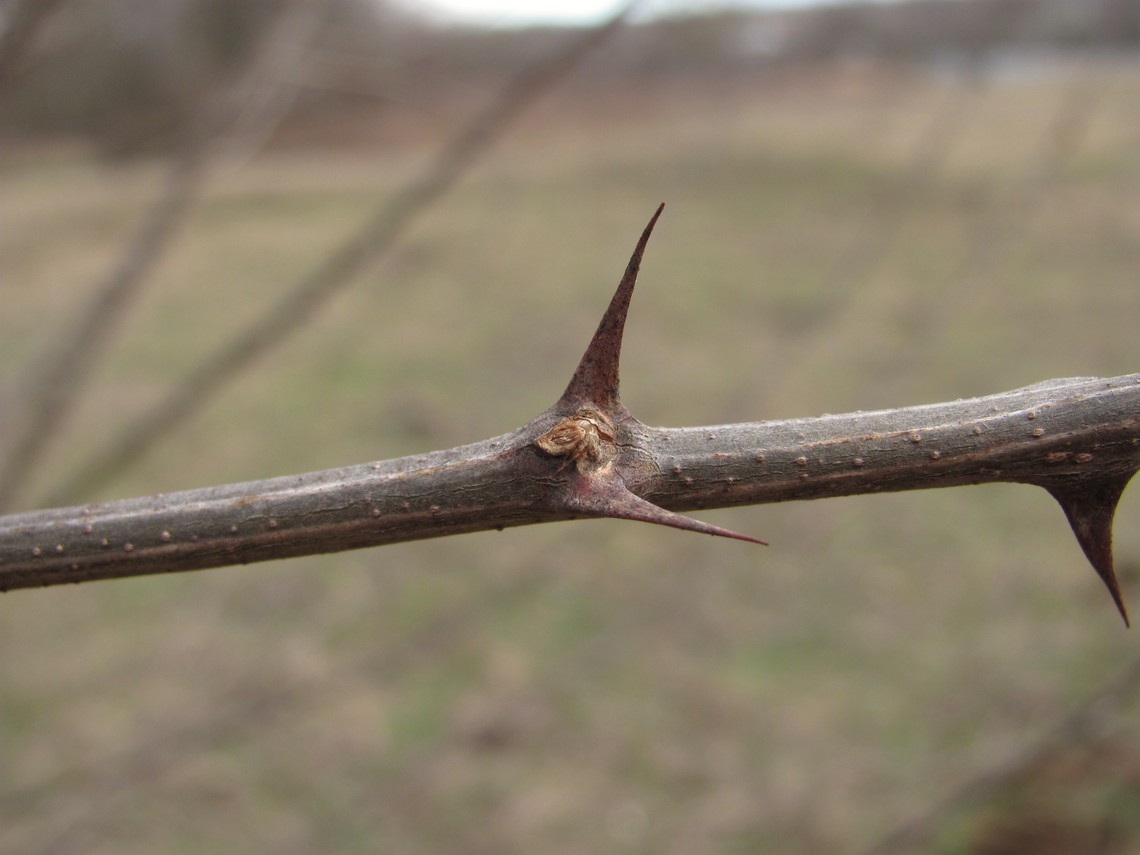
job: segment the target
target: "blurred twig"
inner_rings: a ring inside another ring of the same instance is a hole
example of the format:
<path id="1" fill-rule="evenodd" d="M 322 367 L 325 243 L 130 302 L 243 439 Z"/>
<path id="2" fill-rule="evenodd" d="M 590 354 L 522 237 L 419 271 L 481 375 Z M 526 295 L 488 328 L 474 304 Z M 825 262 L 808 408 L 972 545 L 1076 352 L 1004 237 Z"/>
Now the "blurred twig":
<path id="1" fill-rule="evenodd" d="M 1009 216 L 1010 204 L 994 205 L 990 215 L 981 217 L 972 237 L 970 251 L 958 280 L 976 280 L 986 275 L 1000 259 L 1002 248 L 1008 258 L 1030 232 L 1036 216 L 1048 209 L 1045 202 L 1066 163 L 1070 162 L 1078 152 L 1094 115 L 1104 95 L 1104 84 L 1090 75 L 1078 73 L 1077 78 L 1064 94 L 1049 124 L 1042 134 L 1038 153 L 1029 172 L 1013 190 L 1013 204 L 1022 211 L 1022 216 Z M 997 295 L 998 287 L 976 288 L 978 294 Z"/>
<path id="2" fill-rule="evenodd" d="M 240 100 L 234 112 L 234 118 L 227 132 L 212 146 L 213 154 L 231 167 L 245 163 L 265 145 L 288 113 L 295 100 L 297 87 L 287 82 L 290 68 L 297 64 L 300 52 L 311 43 L 314 34 L 321 25 L 331 0 L 291 0 L 288 10 L 281 15 L 270 37 L 266 39 L 248 76 L 248 95 Z"/>
<path id="3" fill-rule="evenodd" d="M 955 88 L 932 114 L 914 139 L 903 172 L 893 190 L 894 204 L 892 209 L 861 220 L 858 238 L 841 256 L 826 277 L 826 281 L 856 283 L 867 280 L 889 256 L 911 220 L 914 205 L 920 196 L 931 188 L 969 124 L 969 115 L 977 106 L 981 82 L 978 70 L 972 67 L 966 81 Z M 853 287 L 849 293 L 858 293 Z"/>
<path id="4" fill-rule="evenodd" d="M 273 94 L 264 81 L 266 65 L 280 63 L 284 47 L 291 47 L 301 23 L 311 31 L 320 6 L 295 0 L 263 31 L 238 81 L 209 100 L 189 129 L 172 160 L 162 191 L 141 220 L 141 225 L 104 281 L 93 290 L 95 295 L 71 329 L 53 338 L 52 347 L 33 364 L 18 387 L 16 398 L 5 402 L 5 410 L 17 427 L 0 456 L 0 512 L 12 506 L 80 398 L 82 386 L 131 305 L 140 294 L 147 279 L 178 233 L 201 188 L 218 140 L 247 147 L 262 140 L 266 126 L 280 116 L 271 112 L 220 137 L 214 131 L 226 127 L 232 114 L 257 116 L 260 104 Z"/>
<path id="5" fill-rule="evenodd" d="M 2 97 L 16 70 L 40 29 L 57 10 L 63 5 L 66 0 L 16 0 L 0 8 L 0 11 L 7 13 L 4 21 L 6 25 L 0 31 L 0 97 Z"/>
<path id="6" fill-rule="evenodd" d="M 163 190 L 146 213 L 139 228 L 116 265 L 95 291 L 95 296 L 72 329 L 53 337 L 54 348 L 33 365 L 21 382 L 15 399 L 5 402 L 7 410 L 20 425 L 0 459 L 0 510 L 11 507 L 79 398 L 80 389 L 104 346 L 110 341 L 118 323 L 141 290 L 146 279 L 177 232 L 198 191 L 203 173 L 203 152 L 197 142 L 182 145 L 169 170 Z"/>
<path id="7" fill-rule="evenodd" d="M 954 813 L 983 802 L 1026 774 L 1057 748 L 1076 742 L 1094 741 L 1105 738 L 1112 730 L 1108 719 L 1135 696 L 1140 687 L 1140 657 L 1108 682 L 1081 706 L 1059 720 L 1044 736 L 999 764 L 966 782 L 926 812 L 904 823 L 871 847 L 860 851 L 860 855 L 897 855 L 909 851 L 925 851 L 930 839 Z"/>
<path id="8" fill-rule="evenodd" d="M 797 369 L 780 375 L 789 387 L 802 385 L 804 378 L 818 375 L 822 367 L 851 354 L 854 344 L 865 337 L 867 318 L 882 315 L 895 289 L 881 276 L 911 224 L 916 202 L 933 187 L 969 126 L 970 114 L 976 111 L 990 85 L 989 52 L 995 43 L 988 39 L 973 46 L 966 59 L 959 84 L 931 115 L 914 140 L 895 192 L 896 200 L 892 210 L 875 212 L 861 221 L 856 240 L 825 273 L 824 282 L 840 284 L 829 304 L 835 321 L 817 326 L 813 334 L 804 336 L 794 345 L 798 352 L 787 359 Z M 1037 184 L 1044 186 L 1055 171 L 1057 164 L 1071 153 L 1089 106 L 1072 102 L 1063 107 L 1046 137 L 1047 143 L 1039 163 Z M 1048 11 L 1047 0 L 1039 0 L 1028 14 L 1018 3 L 995 9 L 989 30 L 995 36 L 1012 23 L 1013 35 L 1006 37 L 1016 42 L 1020 33 L 1029 31 Z M 988 254 L 1006 238 L 1007 222 L 980 235 L 975 244 Z"/>
<path id="9" fill-rule="evenodd" d="M 502 135 L 510 121 L 577 65 L 622 25 L 637 2 L 630 0 L 606 22 L 574 38 L 564 49 L 518 75 L 444 147 L 421 175 L 377 209 L 360 231 L 293 287 L 261 320 L 203 363 L 187 377 L 170 385 L 171 391 L 162 401 L 135 421 L 79 471 L 49 493 L 42 504 L 62 504 L 106 482 L 182 422 L 243 369 L 298 329 L 304 321 L 366 266 L 387 252 L 416 218 L 453 187 L 487 149 Z"/>
<path id="10" fill-rule="evenodd" d="M 977 108 L 982 84 L 977 67 L 972 67 L 967 80 L 951 91 L 931 114 L 913 141 L 901 176 L 893 188 L 889 208 L 872 212 L 860 221 L 855 239 L 827 269 L 822 278 L 832 289 L 827 306 L 831 321 L 817 325 L 811 332 L 788 344 L 796 353 L 787 355 L 787 363 L 796 367 L 779 375 L 786 388 L 802 386 L 804 377 L 818 376 L 819 366 L 832 363 L 839 354 L 848 354 L 854 341 L 866 335 L 866 319 L 881 313 L 881 304 L 891 296 L 891 284 L 880 275 L 912 222 L 916 203 L 932 190 L 939 175 L 969 124 L 969 114 Z"/>

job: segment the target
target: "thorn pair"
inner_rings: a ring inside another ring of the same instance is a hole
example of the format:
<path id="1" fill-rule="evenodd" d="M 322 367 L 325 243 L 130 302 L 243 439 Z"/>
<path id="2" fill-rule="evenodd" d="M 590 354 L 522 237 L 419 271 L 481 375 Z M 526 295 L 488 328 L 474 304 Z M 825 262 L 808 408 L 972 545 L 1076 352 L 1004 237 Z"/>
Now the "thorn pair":
<path id="1" fill-rule="evenodd" d="M 567 388 L 550 412 L 564 415 L 562 419 L 534 442 L 547 454 L 567 457 L 562 470 L 570 469 L 565 487 L 555 502 L 576 514 L 647 522 L 765 545 L 764 541 L 666 510 L 634 494 L 627 486 L 617 459 L 617 447 L 622 423 L 634 419 L 619 401 L 619 362 L 626 317 L 647 242 L 663 209 L 661 203 L 643 231 L 615 293 Z"/>

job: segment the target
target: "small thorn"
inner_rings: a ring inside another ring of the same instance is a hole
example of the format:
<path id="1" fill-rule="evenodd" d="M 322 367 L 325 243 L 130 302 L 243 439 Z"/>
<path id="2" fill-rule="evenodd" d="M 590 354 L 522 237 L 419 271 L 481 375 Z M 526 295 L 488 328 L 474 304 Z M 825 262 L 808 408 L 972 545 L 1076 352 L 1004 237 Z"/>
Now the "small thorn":
<path id="1" fill-rule="evenodd" d="M 1118 502 L 1133 473 L 1124 476 L 1074 484 L 1049 485 L 1045 487 L 1060 504 L 1087 558 L 1107 588 L 1126 625 L 1131 625 L 1114 567 L 1112 544 L 1112 525 Z"/>
<path id="2" fill-rule="evenodd" d="M 767 546 L 767 542 L 757 538 L 687 517 L 659 507 L 631 492 L 615 473 L 607 477 L 599 474 L 577 476 L 572 483 L 567 500 L 568 507 L 576 512 L 591 516 L 646 522 L 717 536 L 740 540 Z"/>
<path id="3" fill-rule="evenodd" d="M 625 322 L 646 244 L 664 207 L 664 202 L 657 209 L 642 233 L 615 293 L 569 384 L 560 399 L 559 405 L 572 410 L 589 401 L 597 409 L 609 411 L 617 406 L 619 398 L 619 361 Z"/>

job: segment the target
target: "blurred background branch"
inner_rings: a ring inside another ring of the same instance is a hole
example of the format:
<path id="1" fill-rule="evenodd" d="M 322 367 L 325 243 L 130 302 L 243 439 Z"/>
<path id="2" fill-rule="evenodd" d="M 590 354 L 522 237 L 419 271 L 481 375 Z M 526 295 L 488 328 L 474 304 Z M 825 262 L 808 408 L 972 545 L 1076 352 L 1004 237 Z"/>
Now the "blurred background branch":
<path id="1" fill-rule="evenodd" d="M 5 24 L 0 33 L 0 98 L 34 40 L 37 32 L 66 0 L 8 0 L 0 8 Z"/>
<path id="2" fill-rule="evenodd" d="M 65 504 L 100 487 L 170 431 L 178 427 L 233 377 L 297 330 L 337 291 L 347 286 L 368 265 L 385 256 L 411 223 L 450 189 L 503 133 L 512 119 L 586 57 L 623 22 L 634 4 L 629 2 L 600 27 L 570 38 L 567 44 L 514 77 L 486 107 L 479 111 L 411 182 L 390 199 L 380 204 L 364 226 L 266 310 L 262 317 L 188 375 L 171 385 L 169 395 L 131 424 L 61 485 L 48 493 L 41 506 Z"/>
<path id="3" fill-rule="evenodd" d="M 142 217 L 140 227 L 124 247 L 121 258 L 102 283 L 95 288 L 93 298 L 72 328 L 53 337 L 48 351 L 32 364 L 13 399 L 2 404 L 17 427 L 9 429 L 0 450 L 0 513 L 10 507 L 63 426 L 95 364 L 184 221 L 208 169 L 212 149 L 216 150 L 222 141 L 230 147 L 248 147 L 265 138 L 282 115 L 280 109 L 267 109 L 277 93 L 265 67 L 289 62 L 294 52 L 303 45 L 318 21 L 323 5 L 312 0 L 289 0 L 274 19 L 259 30 L 236 81 L 227 81 L 202 95 L 194 117 L 179 132 L 183 137 L 173 148 L 165 182 L 158 197 Z"/>
<path id="4" fill-rule="evenodd" d="M 1081 751 L 1110 753 L 1130 750 L 1121 719 L 1123 709 L 1134 702 L 1140 688 L 1140 658 L 1136 658 L 1113 678 L 1105 682 L 1087 701 L 1068 713 L 1060 714 L 1054 727 L 1040 738 L 961 784 L 950 793 L 930 806 L 929 810 L 901 825 L 871 847 L 861 851 L 863 855 L 889 855 L 893 853 L 919 851 L 930 846 L 934 838 L 959 814 L 968 809 L 988 808 L 1018 788 L 1031 792 L 1033 787 L 1048 782 L 1052 766 L 1065 763 L 1067 754 Z M 979 848 L 994 846 L 999 852 L 1028 851 L 1039 846 L 1058 846 L 1074 855 L 1080 851 L 1116 851 L 1115 832 L 1110 828 L 1090 828 L 1087 835 L 1073 836 L 1071 829 L 1057 827 L 1028 812 L 1022 817 L 1011 811 L 1011 817 L 984 825 L 979 834 Z M 1130 767 L 1136 758 L 1123 757 L 1125 767 Z M 1059 832 L 1052 844 L 1043 842 Z"/>

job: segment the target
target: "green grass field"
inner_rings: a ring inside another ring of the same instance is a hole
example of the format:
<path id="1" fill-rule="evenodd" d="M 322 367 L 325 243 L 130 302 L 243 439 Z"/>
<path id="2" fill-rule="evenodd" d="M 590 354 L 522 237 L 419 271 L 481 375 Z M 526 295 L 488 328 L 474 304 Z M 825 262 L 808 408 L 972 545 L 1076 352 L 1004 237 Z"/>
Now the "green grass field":
<path id="1" fill-rule="evenodd" d="M 772 541 L 768 549 L 624 522 L 566 523 L 194 574 L 9 593 L 0 604 L 0 852 L 38 852 L 855 853 L 1034 740 L 1137 656 L 1137 630 L 1125 631 L 1049 495 L 1029 487 L 993 486 L 706 512 L 704 518 Z M 304 471 L 458 445 L 516 428 L 560 395 L 654 206 L 668 204 L 646 256 L 625 339 L 623 400 L 646 423 L 685 426 L 900 406 L 997 392 L 1053 377 L 1127 374 L 1140 369 L 1140 77 L 1106 68 L 967 90 L 918 78 L 819 73 L 707 90 L 663 87 L 641 102 L 631 93 L 549 98 L 382 262 L 99 496 L 127 496 Z M 239 172 L 217 172 L 34 484 L 44 491 L 317 263 L 426 160 L 427 149 L 271 151 Z M 4 312 L 0 313 L 0 382 L 65 332 L 159 185 L 161 165 L 108 166 L 65 151 L 14 154 L 0 168 Z M 918 852 L 977 853 L 1019 817 L 1045 815 L 1069 829 L 1109 827 L 1122 852 L 1140 848 L 1140 697 L 1112 716 L 1111 761 L 1059 764 L 1029 787 L 950 814 Z M 1118 510 L 1117 553 L 1125 593 L 1140 610 L 1140 500 L 1131 492 Z M 1068 150 L 1052 128 L 1065 117 L 1078 129 Z"/>

